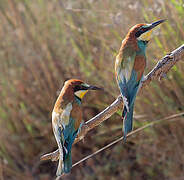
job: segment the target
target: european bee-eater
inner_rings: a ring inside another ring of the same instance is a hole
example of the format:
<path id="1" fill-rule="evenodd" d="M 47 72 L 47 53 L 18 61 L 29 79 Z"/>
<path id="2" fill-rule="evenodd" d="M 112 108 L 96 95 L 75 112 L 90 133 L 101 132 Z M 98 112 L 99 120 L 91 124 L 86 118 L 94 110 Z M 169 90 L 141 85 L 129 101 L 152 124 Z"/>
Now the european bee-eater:
<path id="1" fill-rule="evenodd" d="M 124 105 L 124 107 L 122 115 L 123 122 L 124 140 L 126 140 L 126 135 L 130 132 L 132 131 L 133 122 L 133 114 L 134 104 L 136 97 L 136 95 L 141 85 L 141 81 L 143 80 L 143 75 L 146 65 L 146 57 L 145 53 L 147 45 L 151 37 L 152 29 L 161 23 L 165 21 L 164 20 L 160 20 L 151 24 L 138 24 L 132 27 L 129 31 L 125 38 L 122 42 L 122 44 L 118 54 L 116 57 L 115 66 L 115 73 L 117 82 L 123 99 Z"/>
<path id="2" fill-rule="evenodd" d="M 95 86 L 93 86 L 89 85 L 80 80 L 75 79 L 71 79 L 71 80 L 66 81 L 55 104 L 52 114 L 52 124 L 53 130 L 59 149 L 59 162 L 56 175 L 59 176 L 63 173 L 69 173 L 72 167 L 72 163 L 71 152 L 72 145 L 82 125 L 82 116 L 81 101 L 84 96 L 88 91 L 89 90 L 98 90 L 102 89 Z"/>

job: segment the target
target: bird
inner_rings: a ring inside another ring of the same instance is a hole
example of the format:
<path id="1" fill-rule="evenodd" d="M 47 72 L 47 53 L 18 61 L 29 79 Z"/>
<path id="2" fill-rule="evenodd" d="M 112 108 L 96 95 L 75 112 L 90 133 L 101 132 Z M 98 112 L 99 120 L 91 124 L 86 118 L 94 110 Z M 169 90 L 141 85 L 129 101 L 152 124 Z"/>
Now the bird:
<path id="1" fill-rule="evenodd" d="M 56 175 L 59 176 L 70 172 L 72 167 L 72 160 L 71 153 L 72 145 L 77 135 L 80 131 L 80 129 L 83 123 L 82 118 L 82 110 L 81 106 L 82 100 L 85 94 L 90 90 L 99 90 L 103 89 L 95 86 L 89 85 L 81 80 L 75 79 L 70 79 L 65 82 L 63 87 L 57 99 L 52 112 L 52 126 L 54 135 L 58 146 L 59 152 L 59 161 L 57 170 Z"/>
<path id="2" fill-rule="evenodd" d="M 154 28 L 165 21 L 166 20 L 160 20 L 149 24 L 137 24 L 130 29 L 122 42 L 120 49 L 116 57 L 115 64 L 115 74 L 117 83 L 120 90 L 124 105 L 123 112 L 122 111 L 123 129 L 123 138 L 125 143 L 126 141 L 126 137 L 128 133 L 132 131 L 133 125 L 133 116 L 134 104 L 136 97 L 137 94 L 141 86 L 144 79 L 144 75 L 143 74 L 146 67 L 146 49 L 149 41 L 150 41 L 153 28 Z"/>

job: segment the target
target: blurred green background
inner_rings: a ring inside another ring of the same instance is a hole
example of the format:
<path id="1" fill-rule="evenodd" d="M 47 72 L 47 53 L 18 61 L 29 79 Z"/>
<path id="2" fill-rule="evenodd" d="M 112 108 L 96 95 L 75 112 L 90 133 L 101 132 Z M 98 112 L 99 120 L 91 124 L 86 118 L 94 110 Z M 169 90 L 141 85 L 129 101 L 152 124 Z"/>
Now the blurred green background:
<path id="1" fill-rule="evenodd" d="M 114 75 L 114 61 L 122 40 L 129 28 L 138 23 L 151 22 L 161 19 L 168 19 L 165 23 L 155 30 L 147 51 L 147 73 L 156 64 L 157 60 L 184 43 L 184 2 L 180 0 L 125 0 L 121 1 L 109 0 L 98 1 L 94 0 L 70 0 L 66 1 L 58 0 L 0 0 L 0 125 L 0 179 L 21 179 L 36 179 L 41 180 L 54 179 L 57 163 L 48 161 L 44 162 L 39 161 L 40 155 L 55 150 L 57 146 L 51 129 L 51 114 L 53 106 L 65 80 L 72 78 L 79 78 L 91 84 L 105 87 L 105 92 L 92 93 L 84 98 L 83 105 L 84 120 L 88 120 L 113 102 L 119 94 Z M 184 118 L 181 116 L 180 120 L 147 129 L 130 137 L 125 145 L 120 143 L 73 168 L 71 174 L 62 179 L 76 179 L 95 180 L 120 179 L 129 180 L 166 179 L 179 180 L 184 178 Z M 134 130 L 135 129 L 160 118 L 184 111 L 184 62 L 180 61 L 167 75 L 161 82 L 155 81 L 141 91 L 138 96 L 136 101 Z M 97 150 L 122 135 L 121 110 L 108 120 L 93 130 L 85 137 L 84 142 L 80 142 L 73 146 L 73 163 Z"/>

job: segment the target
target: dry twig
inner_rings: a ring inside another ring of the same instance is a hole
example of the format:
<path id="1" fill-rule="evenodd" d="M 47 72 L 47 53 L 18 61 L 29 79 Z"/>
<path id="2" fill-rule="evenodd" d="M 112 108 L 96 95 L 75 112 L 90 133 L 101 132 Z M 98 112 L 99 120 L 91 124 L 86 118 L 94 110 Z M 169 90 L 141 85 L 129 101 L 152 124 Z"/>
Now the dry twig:
<path id="1" fill-rule="evenodd" d="M 145 78 L 144 82 L 143 80 L 143 85 L 142 87 L 149 84 L 152 80 L 157 79 L 160 81 L 167 73 L 176 63 L 177 62 L 183 58 L 184 58 L 184 44 L 172 52 L 161 59 Z M 119 96 L 114 102 L 103 111 L 85 123 L 84 124 L 79 135 L 76 139 L 74 143 L 76 143 L 82 139 L 83 139 L 87 132 L 97 126 L 101 123 L 106 120 L 114 114 L 118 109 L 123 107 L 123 102 L 121 96 Z M 41 156 L 41 160 L 50 160 L 54 161 L 58 160 L 59 152 L 58 150 L 55 151 Z"/>

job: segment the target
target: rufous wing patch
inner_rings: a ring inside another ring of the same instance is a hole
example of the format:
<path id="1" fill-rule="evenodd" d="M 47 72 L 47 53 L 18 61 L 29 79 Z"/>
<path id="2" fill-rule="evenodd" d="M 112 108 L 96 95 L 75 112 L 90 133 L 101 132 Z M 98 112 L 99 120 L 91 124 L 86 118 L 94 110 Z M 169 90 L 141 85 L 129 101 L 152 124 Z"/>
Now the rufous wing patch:
<path id="1" fill-rule="evenodd" d="M 75 121 L 74 126 L 75 130 L 79 130 L 78 129 L 82 121 L 82 111 L 80 105 L 76 104 L 73 104 L 73 108 L 71 112 L 71 116 Z"/>
<path id="2" fill-rule="evenodd" d="M 136 56 L 135 59 L 134 65 L 133 69 L 136 71 L 137 75 L 137 81 L 141 80 L 142 77 L 146 66 L 146 60 L 144 56 L 140 55 L 138 56 Z"/>

